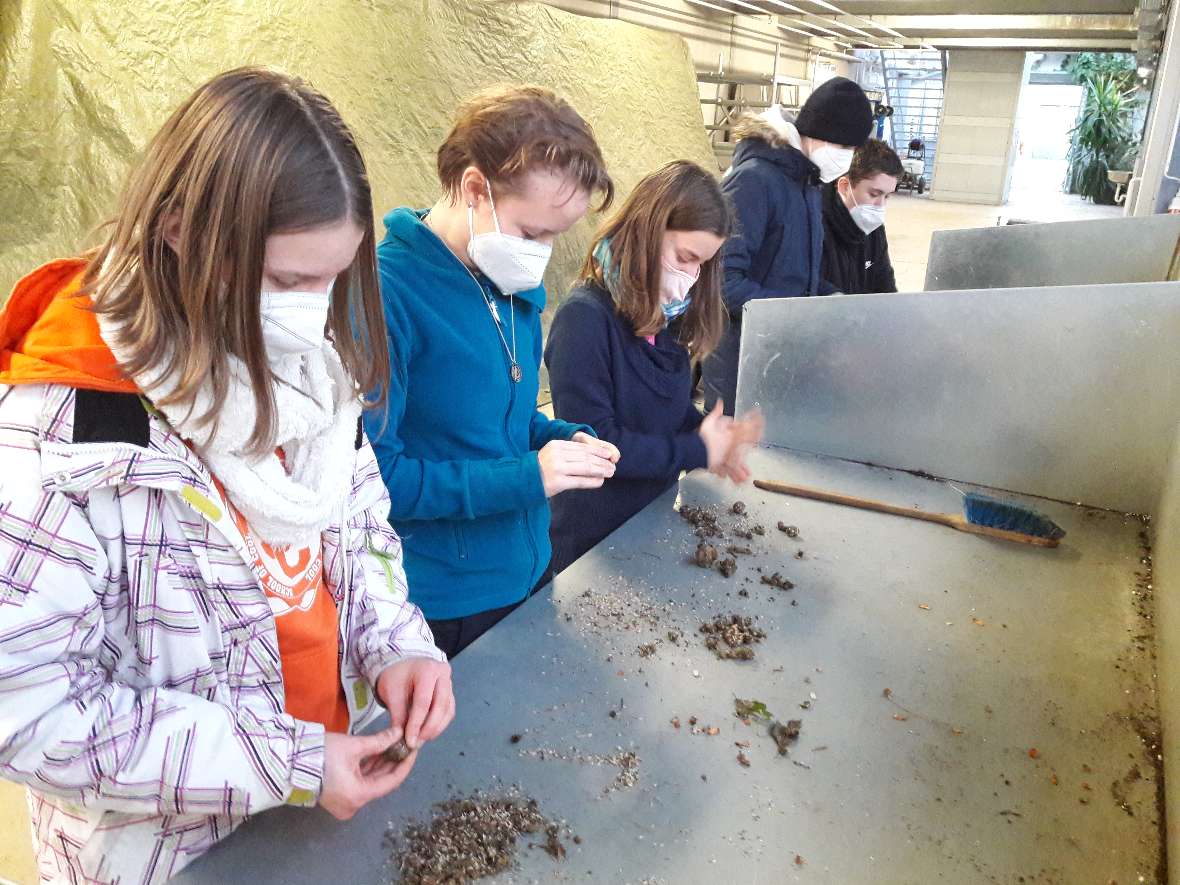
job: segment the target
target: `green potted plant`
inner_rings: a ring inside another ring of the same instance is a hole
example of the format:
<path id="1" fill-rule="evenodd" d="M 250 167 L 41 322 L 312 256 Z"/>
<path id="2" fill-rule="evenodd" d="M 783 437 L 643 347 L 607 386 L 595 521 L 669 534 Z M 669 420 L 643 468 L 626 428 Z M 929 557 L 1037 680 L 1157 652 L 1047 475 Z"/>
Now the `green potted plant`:
<path id="1" fill-rule="evenodd" d="M 1134 72 L 1129 66 L 1134 62 L 1115 53 L 1081 53 L 1069 68 L 1085 90 L 1077 124 L 1072 131 L 1066 186 L 1067 193 L 1078 194 L 1100 204 L 1115 205 L 1116 186 L 1109 180 L 1108 173 L 1113 170 L 1129 170 L 1133 164 L 1138 145 L 1135 121 L 1139 103 L 1134 84 Z"/>

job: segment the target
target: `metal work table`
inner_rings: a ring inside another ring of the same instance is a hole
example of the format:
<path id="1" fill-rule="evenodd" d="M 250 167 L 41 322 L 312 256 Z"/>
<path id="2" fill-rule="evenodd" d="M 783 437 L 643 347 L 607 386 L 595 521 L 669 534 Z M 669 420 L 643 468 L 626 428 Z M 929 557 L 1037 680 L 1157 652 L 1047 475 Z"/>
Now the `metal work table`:
<path id="1" fill-rule="evenodd" d="M 1157 734 L 1150 593 L 1138 518 L 1041 500 L 1035 504 L 1069 532 L 1057 551 L 1003 544 L 923 523 L 774 495 L 694 476 L 681 484 L 684 503 L 717 505 L 723 526 L 762 524 L 766 535 L 722 542 L 753 547 L 731 579 L 688 562 L 698 540 L 665 494 L 455 661 L 458 718 L 446 735 L 427 748 L 403 788 L 342 825 L 318 810 L 281 809 L 261 815 L 179 877 L 183 883 L 396 882 L 383 834 L 429 814 L 432 803 L 452 795 L 516 785 L 582 839 L 561 862 L 520 840 L 519 868 L 492 881 L 703 883 L 1155 882 L 1162 850 L 1157 818 Z M 947 485 L 910 474 L 782 450 L 761 450 L 753 459 L 755 474 L 934 509 L 959 510 L 960 495 Z M 767 634 L 751 662 L 717 660 L 701 643 L 700 621 L 727 612 L 753 615 Z M 779 719 L 802 719 L 802 734 L 787 756 L 779 756 L 763 724 L 744 725 L 734 714 L 734 697 L 761 700 Z M 569 756 L 613 753 L 621 748 L 639 755 L 638 783 L 608 793 L 618 769 L 532 754 L 541 749 Z M 798 586 L 784 593 L 760 582 L 758 570 L 782 573 Z M 796 541 L 776 529 L 779 520 L 800 527 Z M 745 520 L 727 511 L 738 497 L 749 507 Z M 721 732 L 692 734 L 690 717 Z M 638 647 L 650 643 L 656 652 L 640 658 Z"/>

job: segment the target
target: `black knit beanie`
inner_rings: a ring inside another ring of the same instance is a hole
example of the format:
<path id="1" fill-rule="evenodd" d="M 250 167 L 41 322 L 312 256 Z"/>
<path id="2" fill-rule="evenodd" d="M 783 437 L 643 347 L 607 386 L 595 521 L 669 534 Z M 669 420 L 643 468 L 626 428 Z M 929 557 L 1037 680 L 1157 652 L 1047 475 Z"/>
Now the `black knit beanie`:
<path id="1" fill-rule="evenodd" d="M 858 147 L 867 142 L 873 126 L 873 113 L 870 103 L 861 87 L 849 79 L 842 77 L 833 77 L 813 91 L 802 107 L 795 124 L 800 134 L 837 145 Z"/>

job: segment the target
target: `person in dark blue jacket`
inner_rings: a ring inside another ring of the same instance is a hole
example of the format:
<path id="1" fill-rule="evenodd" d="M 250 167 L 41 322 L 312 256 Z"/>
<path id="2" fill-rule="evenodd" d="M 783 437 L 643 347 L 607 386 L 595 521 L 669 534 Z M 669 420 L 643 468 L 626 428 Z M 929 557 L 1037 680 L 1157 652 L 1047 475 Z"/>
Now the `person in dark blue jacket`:
<path id="1" fill-rule="evenodd" d="M 386 216 L 387 235 L 376 251 L 392 368 L 387 388 L 388 410 L 366 413 L 366 425 L 391 501 L 390 519 L 402 538 L 410 597 L 424 611 L 438 647 L 453 656 L 527 598 L 550 561 L 548 498 L 570 489 L 596 487 L 614 473 L 618 450 L 594 437 L 591 427 L 547 418 L 536 410 L 545 291 L 541 283 L 553 240 L 584 215 L 595 192 L 608 204 L 614 189 L 590 127 L 567 103 L 540 87 L 494 87 L 460 106 L 457 122 L 438 151 L 438 172 L 445 194 L 430 210 L 396 209 Z"/>
<path id="2" fill-rule="evenodd" d="M 582 271 L 583 280 L 557 310 L 545 349 L 555 413 L 561 419 L 591 426 L 602 440 L 612 441 L 622 453 L 615 476 L 598 489 L 568 492 L 553 501 L 553 574 L 558 573 L 675 483 L 682 471 L 704 468 L 742 483 L 749 477 L 743 458 L 762 433 L 760 416 L 734 422 L 718 409 L 704 417 L 693 404 L 692 361 L 708 353 L 720 337 L 724 322 L 719 251 L 731 228 L 730 211 L 714 177 L 693 163 L 679 160 L 642 179 L 618 213 L 600 230 Z"/>
<path id="3" fill-rule="evenodd" d="M 832 182 L 849 171 L 854 150 L 868 140 L 873 122 L 872 108 L 861 87 L 846 78 L 834 77 L 815 89 L 794 121 L 786 119 L 776 106 L 760 116 L 744 118 L 734 130 L 739 140 L 731 166 L 722 187 L 736 211 L 736 228 L 725 249 L 725 299 L 731 321 L 716 351 L 702 366 L 706 409 L 721 400 L 728 415 L 735 406 L 742 309 L 749 300 L 831 294 L 836 288 L 822 280 L 820 273 L 824 230 L 819 182 Z"/>

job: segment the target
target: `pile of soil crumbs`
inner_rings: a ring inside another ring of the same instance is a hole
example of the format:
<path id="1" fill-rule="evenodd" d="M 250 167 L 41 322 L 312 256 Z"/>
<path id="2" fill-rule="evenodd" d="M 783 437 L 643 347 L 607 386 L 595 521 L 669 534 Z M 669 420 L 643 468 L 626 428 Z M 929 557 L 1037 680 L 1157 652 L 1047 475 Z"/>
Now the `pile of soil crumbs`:
<path id="1" fill-rule="evenodd" d="M 705 635 L 705 646 L 721 659 L 749 660 L 754 658 L 753 646 L 766 637 L 765 632 L 753 625 L 752 618 L 732 614 L 715 616 L 712 621 L 704 621 L 699 628 L 699 632 Z"/>
<path id="2" fill-rule="evenodd" d="M 680 517 L 693 526 L 696 535 L 700 538 L 723 537 L 723 531 L 718 521 L 717 514 L 709 509 L 701 507 L 686 506 L 680 509 Z"/>
<path id="3" fill-rule="evenodd" d="M 544 834 L 544 842 L 539 844 L 555 859 L 564 858 L 566 851 L 559 838 L 561 827 L 542 816 L 535 800 L 518 797 L 487 797 L 478 792 L 469 797 L 452 799 L 437 805 L 437 812 L 429 824 L 410 823 L 401 836 L 390 834 L 395 850 L 394 857 L 403 885 L 462 885 L 504 871 L 513 865 L 519 836 L 527 834 Z"/>

